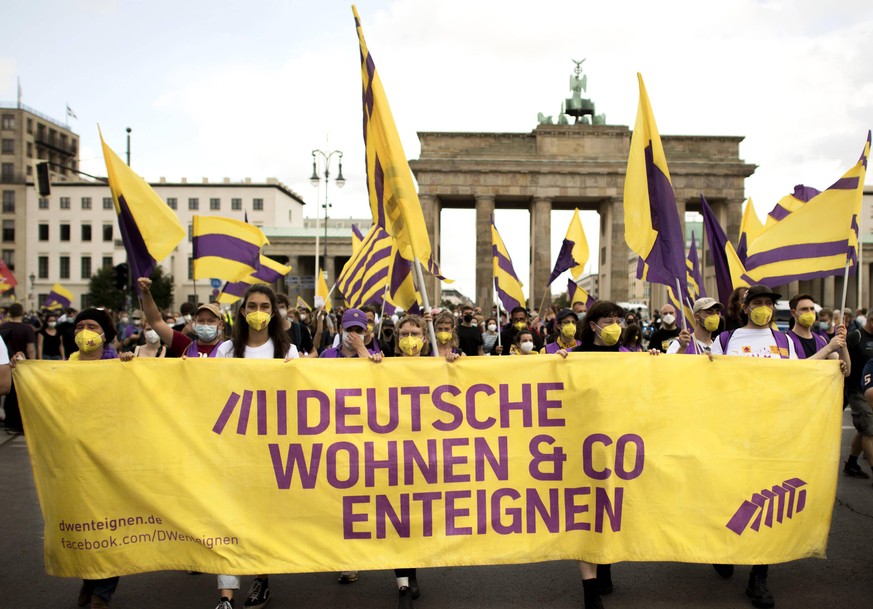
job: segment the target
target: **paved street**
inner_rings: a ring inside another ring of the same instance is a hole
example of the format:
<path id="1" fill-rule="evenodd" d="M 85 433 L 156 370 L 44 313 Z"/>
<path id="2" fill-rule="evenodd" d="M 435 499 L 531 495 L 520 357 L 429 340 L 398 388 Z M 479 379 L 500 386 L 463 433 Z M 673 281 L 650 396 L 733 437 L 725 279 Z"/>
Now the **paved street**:
<path id="1" fill-rule="evenodd" d="M 873 488 L 871 482 L 840 477 L 827 560 L 806 560 L 772 568 L 769 582 L 779 608 L 824 607 L 846 609 L 869 609 L 873 604 Z M 43 524 L 33 483 L 24 437 L 0 436 L 0 501 L 4 516 L 0 525 L 0 570 L 4 583 L 0 597 L 0 608 L 74 608 L 79 581 L 45 575 L 42 552 Z M 513 566 L 424 569 L 418 574 L 423 593 L 416 605 L 417 609 L 452 608 L 485 608 L 582 607 L 581 583 L 574 563 L 568 561 Z M 720 580 L 709 565 L 639 563 L 614 566 L 615 593 L 604 599 L 607 608 L 706 608 L 751 607 L 744 594 L 748 568 L 740 567 L 731 581 Z M 271 576 L 272 599 L 269 608 L 395 608 L 396 594 L 391 571 L 363 572 L 358 583 L 346 586 L 337 585 L 335 573 Z M 112 605 L 113 609 L 151 608 L 174 609 L 213 609 L 217 601 L 214 576 L 167 572 L 124 577 Z M 853 434 L 848 416 L 844 416 L 843 455 Z"/>

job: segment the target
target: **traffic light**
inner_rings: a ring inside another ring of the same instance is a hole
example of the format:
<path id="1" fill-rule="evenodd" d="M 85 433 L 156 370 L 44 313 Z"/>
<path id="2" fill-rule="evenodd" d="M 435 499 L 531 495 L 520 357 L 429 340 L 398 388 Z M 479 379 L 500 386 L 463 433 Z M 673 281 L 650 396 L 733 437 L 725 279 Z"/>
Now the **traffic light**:
<path id="1" fill-rule="evenodd" d="M 115 271 L 115 287 L 120 290 L 124 290 L 127 288 L 129 279 L 129 267 L 127 263 L 120 263 L 114 267 Z"/>
<path id="2" fill-rule="evenodd" d="M 49 166 L 47 162 L 36 162 L 37 184 L 37 189 L 40 197 L 48 197 L 50 194 L 50 189 Z"/>

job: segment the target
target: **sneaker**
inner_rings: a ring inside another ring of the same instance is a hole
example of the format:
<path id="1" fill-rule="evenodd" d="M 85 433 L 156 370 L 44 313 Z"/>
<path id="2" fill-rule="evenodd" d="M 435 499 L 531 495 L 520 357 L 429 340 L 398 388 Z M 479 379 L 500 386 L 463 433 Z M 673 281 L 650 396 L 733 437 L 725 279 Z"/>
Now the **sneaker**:
<path id="1" fill-rule="evenodd" d="M 412 592 L 408 586 L 404 586 L 399 589 L 398 600 L 398 609 L 413 609 L 413 599 Z"/>
<path id="2" fill-rule="evenodd" d="M 344 571 L 339 574 L 338 581 L 341 584 L 348 584 L 353 583 L 358 581 L 358 571 Z"/>
<path id="3" fill-rule="evenodd" d="M 775 603 L 774 598 L 767 587 L 767 577 L 753 572 L 750 575 L 746 593 L 750 598 L 754 607 L 761 609 L 768 609 L 774 607 Z"/>
<path id="4" fill-rule="evenodd" d="M 270 598 L 270 592 L 267 578 L 261 579 L 255 578 L 249 590 L 248 595 L 243 606 L 250 609 L 259 609 L 266 606 Z"/>
<path id="5" fill-rule="evenodd" d="M 233 609 L 233 600 L 231 599 L 222 598 L 221 600 L 215 609 Z"/>
<path id="6" fill-rule="evenodd" d="M 607 595 L 613 592 L 614 588 L 611 576 L 611 564 L 597 564 L 597 586 L 599 595 Z"/>
<path id="7" fill-rule="evenodd" d="M 713 564 L 712 566 L 717 574 L 724 579 L 728 579 L 731 578 L 734 572 L 734 565 L 722 564 Z"/>
<path id="8" fill-rule="evenodd" d="M 413 599 L 419 599 L 421 592 L 417 580 L 417 576 L 413 574 L 413 575 L 409 576 L 409 588 Z"/>
<path id="9" fill-rule="evenodd" d="M 843 472 L 846 476 L 855 478 L 868 479 L 871 477 L 867 473 L 863 471 L 861 467 L 856 463 L 850 465 L 847 460 L 844 465 Z"/>

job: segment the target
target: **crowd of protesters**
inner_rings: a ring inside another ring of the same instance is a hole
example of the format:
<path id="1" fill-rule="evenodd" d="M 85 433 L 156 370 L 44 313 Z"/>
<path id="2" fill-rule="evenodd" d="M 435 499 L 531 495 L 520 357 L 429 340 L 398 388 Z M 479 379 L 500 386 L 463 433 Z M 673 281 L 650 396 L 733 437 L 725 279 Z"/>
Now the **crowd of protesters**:
<path id="1" fill-rule="evenodd" d="M 837 359 L 846 378 L 844 404 L 850 407 L 857 432 L 842 470 L 848 477 L 869 479 L 859 461 L 862 455 L 873 464 L 873 412 L 868 401 L 873 393 L 873 315 L 868 319 L 864 310 L 821 308 L 808 293 L 795 295 L 787 302 L 790 314 L 787 333 L 776 327 L 774 313 L 782 296 L 763 286 L 736 289 L 726 304 L 703 297 L 684 312 L 667 303 L 650 317 L 645 306 L 624 308 L 610 301 L 598 301 L 589 308 L 578 302 L 567 308 L 548 307 L 538 312 L 518 307 L 507 312 L 495 309 L 485 312 L 473 304 L 433 309 L 420 315 L 365 306 L 359 309 L 294 307 L 288 297 L 262 285 L 250 287 L 233 313 L 214 303 L 183 304 L 179 311 L 160 311 L 151 296 L 149 279 L 138 280 L 142 309 L 115 312 L 105 308 L 50 310 L 27 314 L 18 302 L 3 310 L 0 332 L 0 393 L 5 393 L 4 406 L 6 433 L 24 433 L 9 366 L 22 359 L 77 360 L 146 357 L 340 358 L 359 357 L 378 363 L 385 357 L 436 355 L 452 362 L 464 357 L 550 355 L 565 358 L 570 351 L 726 355 L 737 355 L 791 359 Z M 613 591 L 611 566 L 580 562 L 585 608 L 603 607 L 601 597 Z M 83 581 L 78 605 L 101 609 L 107 607 L 118 583 L 118 577 Z M 753 566 L 746 591 L 755 607 L 772 607 L 775 602 L 767 584 L 768 565 Z M 399 609 L 408 609 L 420 593 L 415 568 L 396 568 Z M 271 595 L 267 574 L 256 575 L 242 606 L 257 609 L 267 604 Z M 240 577 L 218 575 L 219 609 L 232 609 Z M 712 565 L 722 578 L 732 577 L 734 565 Z M 352 583 L 359 578 L 355 570 L 339 573 L 340 583 Z M 427 323 L 433 322 L 436 344 L 431 344 Z"/>

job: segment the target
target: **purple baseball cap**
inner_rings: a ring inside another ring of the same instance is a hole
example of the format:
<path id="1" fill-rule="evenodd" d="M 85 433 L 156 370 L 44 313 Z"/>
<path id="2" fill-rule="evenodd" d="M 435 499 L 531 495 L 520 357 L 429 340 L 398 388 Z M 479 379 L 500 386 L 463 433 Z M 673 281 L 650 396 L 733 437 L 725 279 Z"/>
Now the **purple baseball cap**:
<path id="1" fill-rule="evenodd" d="M 342 318 L 342 325 L 343 329 L 347 329 L 351 327 L 359 327 L 366 330 L 368 323 L 367 315 L 360 310 L 352 308 L 345 311 Z"/>

